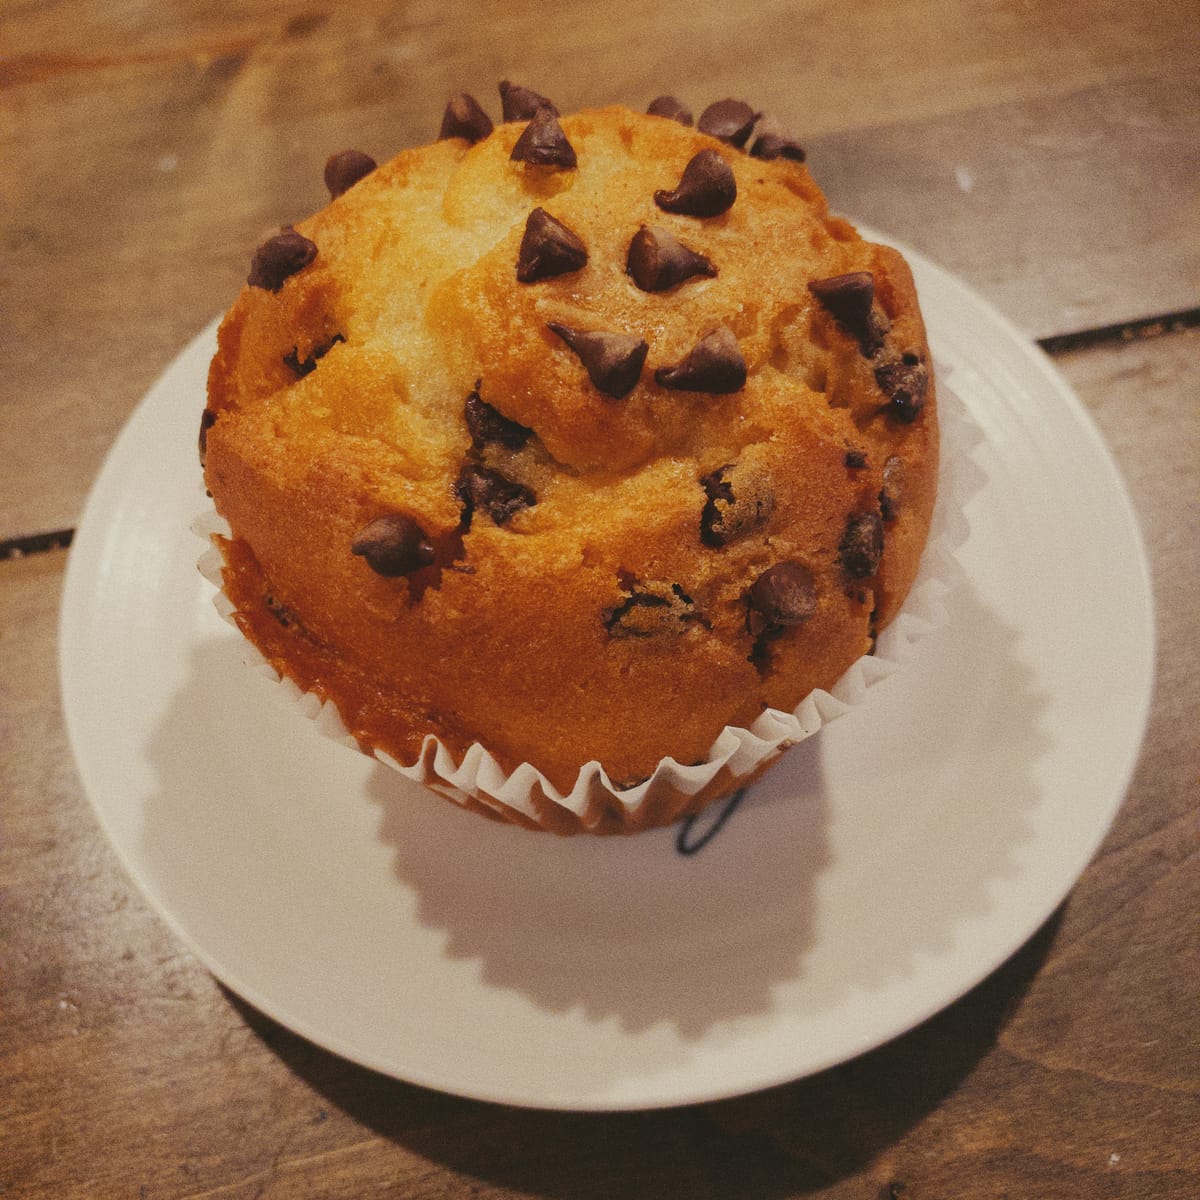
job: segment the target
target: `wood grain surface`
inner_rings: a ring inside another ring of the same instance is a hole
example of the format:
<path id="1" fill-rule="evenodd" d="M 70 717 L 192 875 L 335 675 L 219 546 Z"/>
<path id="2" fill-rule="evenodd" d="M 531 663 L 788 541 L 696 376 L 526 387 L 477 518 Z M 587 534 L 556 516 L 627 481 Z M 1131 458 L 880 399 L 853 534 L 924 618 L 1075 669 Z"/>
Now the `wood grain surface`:
<path id="1" fill-rule="evenodd" d="M 447 95 L 467 87 L 497 114 L 496 80 L 507 76 L 534 85 L 567 109 L 619 101 L 639 108 L 665 89 L 681 94 L 698 110 L 712 98 L 743 95 L 786 122 L 809 149 L 812 170 L 839 209 L 911 244 L 976 287 L 1036 337 L 1195 305 L 1200 269 L 1200 53 L 1200 11 L 1192 0 L 1014 2 L 764 3 L 648 7 L 630 0 L 564 5 L 552 20 L 541 4 L 260 3 L 242 8 L 201 2 L 90 4 L 75 2 L 0 6 L 0 325 L 0 438 L 7 460 L 0 486 L 0 539 L 73 525 L 102 456 L 138 399 L 184 343 L 230 303 L 263 234 L 324 204 L 321 170 L 328 153 L 353 145 L 381 158 L 435 136 Z"/>
<path id="2" fill-rule="evenodd" d="M 58 704 L 56 620 L 67 550 L 0 560 L 0 1197 L 26 1200 L 533 1197 L 828 1197 L 834 1200 L 1191 1200 L 1200 1194 L 1200 609 L 1200 331 L 1183 328 L 1151 337 L 1105 338 L 1055 359 L 1104 433 L 1139 514 L 1152 571 L 1159 637 L 1158 679 L 1142 757 L 1112 831 L 1066 902 L 1026 946 L 971 993 L 916 1030 L 840 1068 L 753 1096 L 683 1109 L 612 1115 L 532 1112 L 443 1096 L 346 1064 L 270 1021 L 221 988 L 147 907 L 100 834 L 73 769 Z M 1200 9 L 1193 3 L 907 1 L 891 3 L 607 4 L 261 3 L 241 9 L 201 0 L 107 4 L 8 2 L 0 17 L 0 541 L 73 526 L 103 453 L 154 376 L 235 292 L 260 234 L 323 203 L 319 169 L 329 151 L 353 144 L 380 156 L 433 136 L 447 94 L 466 86 L 496 112 L 495 81 L 508 75 L 552 95 L 565 108 L 679 92 L 695 106 L 731 93 L 773 110 L 806 142 L 813 170 L 839 207 L 952 268 L 1034 337 L 1073 332 L 1200 307 Z"/>

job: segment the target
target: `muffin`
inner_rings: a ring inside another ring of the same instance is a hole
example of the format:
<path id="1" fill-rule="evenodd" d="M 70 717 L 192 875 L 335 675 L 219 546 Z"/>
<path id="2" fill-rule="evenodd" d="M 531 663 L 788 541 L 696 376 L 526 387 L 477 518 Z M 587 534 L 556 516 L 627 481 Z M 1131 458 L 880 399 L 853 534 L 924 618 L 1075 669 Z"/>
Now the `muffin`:
<path id="1" fill-rule="evenodd" d="M 379 165 L 359 150 L 335 154 L 326 165 L 329 206 L 258 247 L 246 285 L 221 324 L 200 433 L 206 485 L 231 535 L 220 540 L 224 588 L 239 627 L 280 675 L 333 704 L 360 747 L 406 765 L 482 745 L 505 776 L 524 763 L 537 769 L 536 801 L 514 807 L 480 795 L 489 810 L 536 827 L 620 830 L 667 822 L 746 782 L 746 772 L 727 768 L 690 796 L 667 782 L 644 795 L 661 762 L 704 763 L 725 728 L 749 728 L 769 710 L 792 711 L 814 689 L 829 689 L 894 617 L 911 587 L 930 528 L 939 463 L 933 368 L 911 275 L 902 257 L 831 214 L 795 140 L 740 101 L 711 104 L 694 127 L 684 105 L 663 96 L 644 115 L 616 106 L 565 116 L 536 92 L 503 83 L 501 124 L 466 94 L 449 101 L 439 139 Z M 591 762 L 604 769 L 580 812 L 553 807 Z"/>

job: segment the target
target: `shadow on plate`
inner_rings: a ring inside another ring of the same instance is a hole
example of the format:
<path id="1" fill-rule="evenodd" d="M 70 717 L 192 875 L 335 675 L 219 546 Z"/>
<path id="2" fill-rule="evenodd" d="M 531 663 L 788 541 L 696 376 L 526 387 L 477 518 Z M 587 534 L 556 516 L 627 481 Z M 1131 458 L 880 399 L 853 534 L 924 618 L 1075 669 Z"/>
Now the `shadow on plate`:
<path id="1" fill-rule="evenodd" d="M 521 1064 L 517 1091 L 498 1081 L 493 1094 L 536 1095 L 540 1055 L 552 1054 L 560 1090 L 588 1108 L 630 1077 L 640 1080 L 631 1094 L 678 1094 L 654 1080 L 698 1070 L 696 1091 L 716 1094 L 725 1084 L 699 1063 L 823 1026 L 836 1048 L 803 1046 L 808 1070 L 837 1061 L 842 1044 L 869 1045 L 862 1028 L 903 1029 L 902 1016 L 892 1021 L 888 986 L 953 948 L 962 923 L 994 909 L 993 884 L 1016 874 L 1032 810 L 1039 802 L 1035 765 L 1051 741 L 1016 634 L 966 588 L 953 596 L 950 623 L 922 643 L 917 659 L 873 689 L 866 703 L 791 751 L 699 854 L 682 856 L 674 829 L 625 838 L 561 838 L 500 826 L 440 801 L 383 767 L 321 742 L 303 719 L 287 711 L 283 747 L 263 747 L 275 726 L 256 720 L 262 697 L 246 673 L 244 689 L 231 686 L 229 641 L 201 643 L 147 750 L 162 786 L 145 800 L 142 852 L 148 873 L 176 889 L 175 916 L 200 947 L 207 947 L 231 978 L 253 982 L 258 971 L 280 1012 L 303 1011 L 296 987 L 321 993 L 317 1028 L 335 1045 L 362 1038 L 364 1005 L 385 1022 L 398 1001 L 371 983 L 345 977 L 362 952 L 342 959 L 342 943 L 367 938 L 369 957 L 419 999 L 413 961 L 387 962 L 390 931 L 415 926 L 428 962 L 459 964 L 440 986 L 462 978 L 472 994 L 464 1037 L 478 1041 L 491 1013 L 501 1013 L 494 1038 L 532 1037 L 528 1054 L 519 1045 L 494 1047 L 497 1063 Z M 372 822 L 397 886 L 356 892 L 357 874 L 377 872 L 380 857 L 363 843 Z M 329 1026 L 351 993 L 361 1016 L 350 1034 Z M 796 1064 L 797 1047 L 780 1049 L 776 1080 Z M 857 1005 L 851 1037 L 836 1034 L 847 1004 Z M 272 997 L 271 978 L 288 978 L 288 993 Z"/>
<path id="2" fill-rule="evenodd" d="M 418 921 L 446 933 L 445 954 L 479 962 L 485 987 L 516 992 L 541 1009 L 600 1022 L 615 1018 L 626 1033 L 637 1034 L 666 1023 L 685 1041 L 702 1037 L 715 1024 L 768 1011 L 772 988 L 794 974 L 812 942 L 815 881 L 827 863 L 825 793 L 815 739 L 793 748 L 769 776 L 750 791 L 715 835 L 694 854 L 680 854 L 678 827 L 626 837 L 559 837 L 486 822 L 477 815 L 453 810 L 433 821 L 398 775 L 382 766 L 369 776 L 368 795 L 381 806 L 380 838 L 393 849 L 395 876 L 416 897 Z M 762 821 L 770 822 L 771 839 L 761 839 Z M 703 814 L 706 822 L 720 821 L 719 810 Z"/>
<path id="3" fill-rule="evenodd" d="M 482 818 L 453 810 L 433 821 L 396 774 L 380 766 L 369 775 L 367 792 L 382 810 L 378 836 L 393 849 L 396 878 L 416 897 L 418 921 L 447 935 L 446 954 L 478 963 L 487 987 L 515 992 L 550 1013 L 583 1013 L 593 1023 L 615 1018 L 633 1035 L 666 1023 L 685 1041 L 772 1016 L 783 988 L 808 1016 L 836 1010 L 853 989 L 880 991 L 911 974 L 919 957 L 949 952 L 961 923 L 992 910 L 991 884 L 1017 873 L 1013 852 L 1028 836 L 1028 812 L 1039 798 L 1032 770 L 1051 741 L 1040 725 L 1042 707 L 1011 631 L 966 589 L 954 598 L 950 627 L 921 645 L 921 658 L 878 686 L 867 703 L 792 750 L 752 790 L 700 853 L 684 857 L 675 850 L 679 830 L 654 831 L 630 838 L 564 839 L 498 826 L 483 836 L 454 837 Z M 817 928 L 822 904 L 849 920 L 844 929 Z M 831 845 L 831 795 L 838 808 L 840 852 Z M 824 879 L 834 854 L 841 854 L 832 878 Z M 826 779 L 831 761 L 837 776 L 852 784 Z M 953 746 L 944 757 L 926 748 Z"/>

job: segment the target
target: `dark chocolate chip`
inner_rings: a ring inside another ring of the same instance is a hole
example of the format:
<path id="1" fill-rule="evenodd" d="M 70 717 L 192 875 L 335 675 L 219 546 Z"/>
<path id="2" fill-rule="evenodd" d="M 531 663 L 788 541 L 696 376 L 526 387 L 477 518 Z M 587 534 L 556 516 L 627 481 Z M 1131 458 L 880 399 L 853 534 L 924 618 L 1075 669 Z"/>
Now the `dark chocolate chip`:
<path id="1" fill-rule="evenodd" d="M 775 499 L 773 490 L 764 472 L 745 470 L 734 464 L 728 464 L 703 477 L 700 481 L 707 497 L 701 516 L 701 540 L 706 545 L 719 548 L 765 524 L 774 510 Z"/>
<path id="2" fill-rule="evenodd" d="M 883 520 L 889 522 L 895 519 L 902 506 L 904 497 L 905 472 L 903 461 L 899 456 L 888 456 L 883 473 L 883 486 L 878 497 Z"/>
<path id="3" fill-rule="evenodd" d="M 550 322 L 547 327 L 564 341 L 579 359 L 594 386 L 604 394 L 619 399 L 627 395 L 637 383 L 648 351 L 648 344 L 643 340 L 625 333 L 602 331 L 580 331 L 556 322 Z"/>
<path id="4" fill-rule="evenodd" d="M 869 356 L 879 349 L 888 326 L 887 319 L 873 308 L 874 290 L 874 278 L 870 272 L 858 271 L 821 280 L 811 281 L 808 285 L 809 290 L 845 331 L 858 340 L 863 354 Z"/>
<path id="5" fill-rule="evenodd" d="M 782 158 L 801 163 L 806 160 L 806 153 L 800 144 L 793 138 L 786 134 L 771 132 L 764 132 L 755 140 L 750 149 L 750 156 L 765 160 L 772 160 Z"/>
<path id="6" fill-rule="evenodd" d="M 455 492 L 463 506 L 462 522 L 464 529 L 469 529 L 476 511 L 484 511 L 496 525 L 503 525 L 518 512 L 536 504 L 536 495 L 532 490 L 510 479 L 499 471 L 476 463 L 467 463 L 462 468 L 455 484 Z"/>
<path id="7" fill-rule="evenodd" d="M 348 191 L 351 187 L 376 169 L 376 161 L 370 156 L 357 150 L 350 149 L 332 155 L 327 159 L 324 169 L 324 181 L 331 195 L 335 199 Z"/>
<path id="8" fill-rule="evenodd" d="M 266 594 L 264 598 L 264 603 L 267 610 L 283 628 L 288 628 L 298 623 L 294 612 L 271 594 Z"/>
<path id="9" fill-rule="evenodd" d="M 206 407 L 202 413 L 200 424 L 198 442 L 199 456 L 202 469 L 205 464 L 207 436 L 209 430 L 215 424 L 218 417 L 218 411 Z"/>
<path id="10" fill-rule="evenodd" d="M 852 514 L 848 520 L 839 545 L 839 558 L 847 574 L 854 579 L 868 578 L 877 572 L 883 549 L 883 526 L 881 516 L 876 512 Z"/>
<path id="11" fill-rule="evenodd" d="M 462 138 L 473 144 L 489 136 L 493 130 L 493 122 L 474 97 L 466 92 L 458 92 L 447 102 L 439 134 L 439 140 L 454 138 Z"/>
<path id="12" fill-rule="evenodd" d="M 407 575 L 434 562 L 435 553 L 419 524 L 409 515 L 402 513 L 388 513 L 376 518 L 359 530 L 351 544 L 352 553 L 363 557 L 371 569 L 381 576 L 392 578 Z"/>
<path id="13" fill-rule="evenodd" d="M 549 108 L 542 108 L 536 111 L 514 146 L 510 156 L 511 160 L 544 166 L 572 169 L 577 166 L 577 158 L 574 150 L 562 129 L 555 114 Z"/>
<path id="14" fill-rule="evenodd" d="M 703 336 L 679 363 L 673 366 L 660 368 L 655 372 L 655 379 L 660 386 L 674 390 L 694 391 L 710 394 L 729 394 L 740 390 L 746 382 L 747 374 L 745 362 L 733 332 L 727 326 L 720 326 Z"/>
<path id="15" fill-rule="evenodd" d="M 843 327 L 856 336 L 865 331 L 874 296 L 874 279 L 870 272 L 860 271 L 809 282 L 808 289 L 822 305 Z"/>
<path id="16" fill-rule="evenodd" d="M 865 451 L 855 449 L 851 449 L 846 452 L 844 459 L 844 463 L 847 468 L 853 470 L 863 469 L 867 463 L 867 456 Z"/>
<path id="17" fill-rule="evenodd" d="M 660 227 L 642 226 L 632 239 L 627 254 L 627 271 L 639 288 L 648 292 L 665 291 L 693 277 L 716 277 L 717 269 L 708 258 L 688 248 L 668 231 Z"/>
<path id="18" fill-rule="evenodd" d="M 588 262 L 588 250 L 579 236 L 538 206 L 528 216 L 518 255 L 517 276 L 519 282 L 530 283 L 580 270 Z"/>
<path id="19" fill-rule="evenodd" d="M 675 189 L 670 191 L 660 189 L 654 192 L 654 201 L 659 208 L 671 213 L 701 217 L 713 217 L 727 211 L 736 200 L 737 188 L 733 171 L 722 155 L 714 150 L 702 150 L 689 160 Z"/>
<path id="20" fill-rule="evenodd" d="M 888 400 L 888 411 L 901 421 L 907 423 L 913 421 L 924 407 L 929 383 L 929 373 L 927 368 L 916 354 L 907 353 L 900 359 L 880 366 L 875 371 L 876 382 Z"/>
<path id="21" fill-rule="evenodd" d="M 344 343 L 345 338 L 338 332 L 326 343 L 313 347 L 310 355 L 304 359 L 300 359 L 298 355 L 298 349 L 294 348 L 283 356 L 283 361 L 293 372 L 297 378 L 303 378 L 315 369 L 318 361 L 324 357 L 336 344 Z"/>
<path id="22" fill-rule="evenodd" d="M 671 95 L 663 95 L 652 100 L 647 110 L 648 115 L 655 115 L 667 118 L 686 126 L 691 126 L 693 122 L 693 115 L 690 109 L 677 98 Z"/>
<path id="23" fill-rule="evenodd" d="M 809 569 L 797 562 L 781 562 L 769 568 L 756 580 L 748 595 L 749 608 L 766 620 L 769 626 L 782 627 L 799 625 L 811 617 L 817 609 L 817 597 L 814 577 Z"/>
<path id="24" fill-rule="evenodd" d="M 683 633 L 691 623 L 701 620 L 693 601 L 679 585 L 641 584 L 631 580 L 627 585 L 632 591 L 621 603 L 606 611 L 602 618 L 609 636 L 616 638 L 645 638 L 657 635 L 677 635 Z"/>
<path id="25" fill-rule="evenodd" d="M 547 109 L 556 117 L 560 115 L 559 111 L 553 103 L 545 97 L 525 87 L 513 84 L 506 80 L 498 84 L 502 106 L 502 120 L 506 122 L 529 120 L 541 109 Z"/>
<path id="26" fill-rule="evenodd" d="M 283 231 L 260 245 L 254 255 L 247 281 L 250 286 L 278 292 L 285 280 L 309 265 L 316 258 L 317 248 L 314 243 L 290 227 L 284 227 Z"/>
<path id="27" fill-rule="evenodd" d="M 474 448 L 481 450 L 489 444 L 496 444 L 513 451 L 518 451 L 524 447 L 532 434 L 531 429 L 507 418 L 495 408 L 480 398 L 478 390 L 473 390 L 467 398 L 464 408 L 464 415 Z"/>
<path id="28" fill-rule="evenodd" d="M 797 162 L 805 161 L 805 153 L 803 149 L 784 126 L 774 117 L 763 114 L 758 125 L 757 135 L 750 149 L 751 156 L 765 160 L 771 160 L 782 157 Z"/>
<path id="29" fill-rule="evenodd" d="M 746 102 L 730 99 L 725 99 L 709 105 L 700 116 L 697 127 L 701 131 L 739 148 L 744 146 L 759 115 Z"/>
<path id="30" fill-rule="evenodd" d="M 292 371 L 297 378 L 302 378 L 315 370 L 317 358 L 316 354 L 302 360 L 298 357 L 298 348 L 294 348 L 282 356 L 284 364 Z"/>

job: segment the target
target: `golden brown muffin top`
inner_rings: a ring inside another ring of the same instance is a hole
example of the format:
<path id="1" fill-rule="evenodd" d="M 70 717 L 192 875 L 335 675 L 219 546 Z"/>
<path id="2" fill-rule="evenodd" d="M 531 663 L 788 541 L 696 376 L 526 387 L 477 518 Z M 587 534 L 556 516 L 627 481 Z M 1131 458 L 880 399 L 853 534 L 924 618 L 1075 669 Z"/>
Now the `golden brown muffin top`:
<path id="1" fill-rule="evenodd" d="M 846 221 L 831 216 L 793 141 L 769 130 L 739 149 L 757 114 L 730 101 L 701 118 L 707 134 L 675 120 L 614 107 L 566 116 L 504 97 L 515 118 L 489 131 L 460 96 L 447 111 L 447 137 L 376 167 L 361 154 L 330 159 L 331 204 L 260 250 L 250 282 L 222 326 L 205 419 L 209 486 L 273 593 L 311 637 L 352 659 L 360 692 L 373 654 L 427 656 L 395 686 L 420 693 L 413 729 L 440 713 L 451 744 L 478 738 L 509 761 L 548 759 L 560 780 L 590 757 L 622 756 L 617 772 L 631 778 L 662 754 L 693 755 L 728 721 L 748 722 L 766 703 L 790 708 L 813 686 L 828 686 L 895 611 L 912 580 L 928 526 L 936 478 L 936 430 L 927 347 L 910 275 L 896 252 L 863 241 Z M 544 661 L 532 672 L 522 653 L 522 630 L 532 631 Z M 619 692 L 634 671 L 639 692 L 624 705 Z M 649 731 L 621 735 L 621 711 Z M 578 732 L 545 731 L 554 712 Z"/>

